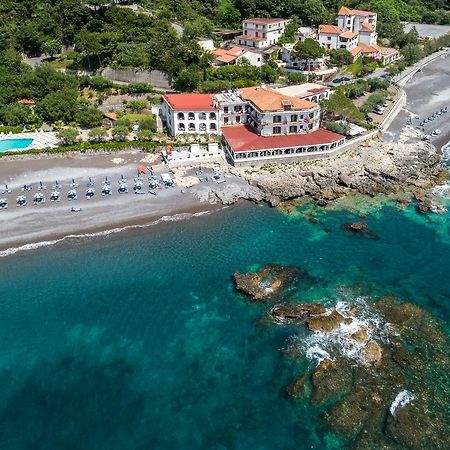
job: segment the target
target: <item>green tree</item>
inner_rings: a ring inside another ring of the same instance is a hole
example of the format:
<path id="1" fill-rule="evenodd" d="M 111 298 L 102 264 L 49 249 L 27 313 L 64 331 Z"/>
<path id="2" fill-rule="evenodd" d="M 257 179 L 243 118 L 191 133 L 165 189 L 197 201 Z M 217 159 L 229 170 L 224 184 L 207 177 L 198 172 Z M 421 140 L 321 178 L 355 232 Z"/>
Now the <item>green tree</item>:
<path id="1" fill-rule="evenodd" d="M 77 100 L 78 94 L 76 90 L 65 89 L 64 90 L 51 92 L 41 101 L 36 106 L 36 111 L 46 120 L 52 122 L 60 120 L 66 123 L 72 122 L 78 109 L 78 104 Z"/>
<path id="2" fill-rule="evenodd" d="M 101 124 L 103 118 L 103 114 L 97 107 L 90 104 L 84 100 L 80 100 L 78 103 L 78 109 L 76 113 L 74 118 L 77 123 L 81 126 L 90 128 L 95 127 Z"/>
<path id="3" fill-rule="evenodd" d="M 137 139 L 141 141 L 152 141 L 153 139 L 153 132 L 149 130 L 139 130 L 137 134 Z"/>
<path id="4" fill-rule="evenodd" d="M 133 100 L 131 101 L 127 101 L 125 107 L 135 113 L 139 113 L 141 112 L 148 106 L 146 101 Z"/>
<path id="5" fill-rule="evenodd" d="M 299 27 L 299 25 L 297 21 L 293 20 L 292 21 L 288 23 L 283 34 L 277 43 L 282 44 L 291 43 L 295 42 L 294 34 L 296 33 Z"/>
<path id="6" fill-rule="evenodd" d="M 289 72 L 288 74 L 287 72 L 286 78 L 287 84 L 292 85 L 301 84 L 305 82 L 306 81 L 306 77 L 304 74 L 300 73 L 293 72 Z"/>
<path id="7" fill-rule="evenodd" d="M 57 134 L 57 136 L 64 145 L 74 145 L 77 141 L 77 139 L 79 135 L 79 133 L 77 129 L 72 127 L 68 127 L 60 130 Z"/>
<path id="8" fill-rule="evenodd" d="M 307 38 L 303 41 L 300 41 L 296 43 L 293 50 L 293 54 L 295 58 L 302 60 L 306 60 L 307 70 L 310 71 L 310 62 L 319 58 L 323 56 L 326 50 L 314 39 Z"/>
<path id="9" fill-rule="evenodd" d="M 353 57 L 349 51 L 345 49 L 336 49 L 330 51 L 330 63 L 334 66 L 342 67 L 340 66 L 342 66 L 351 64 L 353 61 Z"/>
<path id="10" fill-rule="evenodd" d="M 269 63 L 267 63 L 260 67 L 260 74 L 261 80 L 265 83 L 274 83 L 277 81 L 278 77 L 278 72 L 277 68 L 273 67 L 274 66 Z"/>
<path id="11" fill-rule="evenodd" d="M 106 139 L 107 135 L 107 130 L 103 127 L 95 127 L 90 130 L 88 135 L 90 143 L 91 142 L 96 142 L 94 143 L 102 142 Z"/>
<path id="12" fill-rule="evenodd" d="M 112 132 L 112 136 L 115 141 L 122 142 L 127 141 L 129 133 L 129 128 L 128 128 L 124 126 L 117 125 L 113 128 Z"/>
<path id="13" fill-rule="evenodd" d="M 156 123 L 156 119 L 152 116 L 148 116 L 139 121 L 139 129 L 154 132 L 156 132 L 157 127 Z"/>
<path id="14" fill-rule="evenodd" d="M 43 53 L 48 54 L 52 59 L 55 55 L 60 53 L 62 48 L 62 44 L 61 40 L 57 39 L 47 39 L 42 45 L 42 49 Z"/>
<path id="15" fill-rule="evenodd" d="M 326 120 L 334 121 L 340 119 L 344 119 L 354 123 L 364 123 L 364 114 L 360 112 L 354 104 L 345 94 L 341 89 L 336 89 L 328 100 L 321 101 L 323 117 Z"/>
<path id="16" fill-rule="evenodd" d="M 414 64 L 414 63 L 418 61 L 423 57 L 423 53 L 422 49 L 418 46 L 413 44 L 409 44 L 407 45 L 401 49 L 401 54 L 402 54 L 404 58 L 404 62 L 408 65 Z"/>
<path id="17" fill-rule="evenodd" d="M 199 85 L 202 80 L 202 74 L 201 69 L 197 66 L 191 66 L 186 69 L 181 71 L 174 81 L 174 86 L 177 90 L 182 91 L 193 91 L 197 89 Z"/>

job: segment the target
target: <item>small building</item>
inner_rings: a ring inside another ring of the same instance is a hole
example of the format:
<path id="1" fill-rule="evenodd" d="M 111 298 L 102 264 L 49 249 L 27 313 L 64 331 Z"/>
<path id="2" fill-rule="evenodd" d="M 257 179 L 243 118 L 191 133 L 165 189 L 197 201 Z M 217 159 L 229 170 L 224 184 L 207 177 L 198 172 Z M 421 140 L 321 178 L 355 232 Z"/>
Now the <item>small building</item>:
<path id="1" fill-rule="evenodd" d="M 308 38 L 311 39 L 317 40 L 317 29 L 310 27 L 299 27 L 297 31 L 294 34 L 294 39 L 297 41 L 303 41 Z"/>
<path id="2" fill-rule="evenodd" d="M 245 58 L 250 64 L 257 67 L 261 67 L 264 62 L 264 56 L 260 53 L 247 48 L 235 46 L 229 49 L 220 48 L 212 50 L 211 52 L 214 57 L 214 63 L 219 66 L 234 64 Z"/>
<path id="3" fill-rule="evenodd" d="M 305 134 L 297 134 L 281 136 L 262 136 L 257 134 L 248 126 L 242 124 L 223 128 L 222 144 L 228 159 L 233 165 L 246 165 L 261 164 L 273 162 L 289 162 L 290 160 L 315 158 L 336 152 L 346 141 L 345 137 L 336 133 L 327 130 L 321 129 Z"/>
<path id="4" fill-rule="evenodd" d="M 394 48 L 381 47 L 380 50 L 380 54 L 379 58 L 383 65 L 387 65 L 401 58 L 401 56 L 398 50 Z"/>
<path id="5" fill-rule="evenodd" d="M 287 25 L 290 20 L 278 18 L 253 18 L 244 20 L 242 24 L 243 34 L 236 37 L 235 42 L 236 44 L 259 49 L 263 49 L 275 45 L 283 34 Z"/>
<path id="6" fill-rule="evenodd" d="M 240 90 L 240 97 L 247 102 L 247 123 L 254 129 L 256 133 L 262 136 L 304 133 L 313 131 L 319 128 L 320 120 L 320 108 L 318 104 L 308 101 L 285 95 L 274 90 L 261 87 L 249 87 Z"/>
<path id="7" fill-rule="evenodd" d="M 280 56 L 283 63 L 285 63 L 285 69 L 288 71 L 315 71 L 327 69 L 325 62 L 326 56 L 312 60 L 307 61 L 296 57 L 294 49 L 295 44 L 284 44 L 281 49 Z"/>
<path id="8" fill-rule="evenodd" d="M 162 119 L 169 131 L 170 135 L 175 136 L 187 133 L 197 133 L 202 134 L 219 132 L 219 105 L 213 94 L 166 94 L 162 96 L 163 101 L 161 110 Z"/>
<path id="9" fill-rule="evenodd" d="M 355 33 L 349 30 L 341 28 L 335 25 L 329 25 L 325 24 L 319 26 L 318 37 L 318 42 L 325 48 L 330 50 L 333 49 L 345 49 L 351 52 L 358 44 L 358 35 Z"/>

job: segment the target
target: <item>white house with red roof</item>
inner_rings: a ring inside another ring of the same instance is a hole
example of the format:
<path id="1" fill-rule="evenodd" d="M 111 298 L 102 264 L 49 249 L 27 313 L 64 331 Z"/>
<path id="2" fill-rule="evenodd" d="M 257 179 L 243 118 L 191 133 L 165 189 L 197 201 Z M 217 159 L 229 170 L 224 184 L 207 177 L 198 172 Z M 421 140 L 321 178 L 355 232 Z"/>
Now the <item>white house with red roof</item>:
<path id="1" fill-rule="evenodd" d="M 245 59 L 252 65 L 257 67 L 261 67 L 264 63 L 264 58 L 262 54 L 243 47 L 236 46 L 228 49 L 222 48 L 215 49 L 210 52 L 214 58 L 214 64 L 218 66 L 228 65 L 232 65 L 237 63 L 241 60 Z"/>
<path id="2" fill-rule="evenodd" d="M 358 35 L 352 31 L 339 27 L 340 26 L 324 24 L 319 26 L 318 33 L 318 41 L 321 45 L 327 49 L 337 49 L 342 48 L 348 50 L 350 53 L 358 44 Z"/>
<path id="3" fill-rule="evenodd" d="M 286 25 L 291 21 L 287 19 L 275 18 L 253 18 L 244 20 L 242 24 L 243 34 L 235 38 L 235 44 L 260 49 L 264 49 L 276 44 L 285 31 Z"/>
<path id="4" fill-rule="evenodd" d="M 219 115 L 220 109 L 217 99 L 211 94 L 166 94 L 161 98 L 163 99 L 161 110 L 162 119 L 169 131 L 169 135 L 176 136 L 182 134 L 195 134 L 218 133 L 220 129 Z"/>

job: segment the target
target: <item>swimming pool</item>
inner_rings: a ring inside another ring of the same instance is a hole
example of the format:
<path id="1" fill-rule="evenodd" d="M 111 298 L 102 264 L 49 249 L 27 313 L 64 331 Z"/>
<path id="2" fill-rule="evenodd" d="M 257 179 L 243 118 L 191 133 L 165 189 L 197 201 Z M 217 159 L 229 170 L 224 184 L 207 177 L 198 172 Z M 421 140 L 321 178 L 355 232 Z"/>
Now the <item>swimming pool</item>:
<path id="1" fill-rule="evenodd" d="M 11 138 L 9 139 L 1 139 L 0 142 L 0 152 L 2 152 L 27 148 L 33 141 L 33 139 L 31 138 Z"/>

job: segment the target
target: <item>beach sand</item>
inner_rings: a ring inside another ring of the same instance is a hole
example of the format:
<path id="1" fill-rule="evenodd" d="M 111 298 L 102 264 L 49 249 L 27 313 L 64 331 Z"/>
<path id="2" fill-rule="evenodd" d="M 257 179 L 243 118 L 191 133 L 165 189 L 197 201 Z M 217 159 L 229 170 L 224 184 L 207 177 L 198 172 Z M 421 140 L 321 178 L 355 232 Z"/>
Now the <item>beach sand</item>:
<path id="1" fill-rule="evenodd" d="M 407 95 L 407 103 L 383 135 L 383 141 L 388 142 L 396 142 L 400 135 L 401 130 L 404 126 L 408 117 L 412 114 L 418 115 L 421 119 L 413 121 L 415 125 L 435 112 L 446 106 L 450 107 L 450 56 L 448 52 L 444 55 L 422 68 L 406 85 L 404 89 Z M 450 112 L 440 116 L 435 120 L 425 125 L 425 133 L 430 134 L 435 129 L 439 129 L 442 131 L 441 135 L 432 138 L 431 142 L 439 151 L 450 139 Z M 411 138 L 411 143 L 415 140 Z"/>
<path id="2" fill-rule="evenodd" d="M 0 251 L 38 242 L 60 239 L 70 235 L 88 234 L 116 228 L 148 224 L 167 216 L 190 215 L 223 207 L 214 197 L 214 190 L 217 184 L 210 181 L 196 184 L 189 188 L 178 186 L 157 190 L 157 196 L 148 193 L 148 187 L 144 184 L 145 195 L 135 195 L 132 189 L 139 165 L 152 166 L 158 179 L 162 173 L 168 173 L 167 165 L 152 165 L 151 155 L 141 152 L 126 152 L 110 154 L 64 157 L 59 156 L 42 158 L 32 156 L 9 159 L 5 158 L 0 161 L 0 189 L 5 181 L 13 192 L 0 196 L 8 199 L 8 209 L 0 211 Z M 61 202 L 51 202 L 49 197 L 56 180 L 61 186 Z M 72 177 L 79 184 L 77 201 L 67 200 L 67 192 L 71 189 Z M 86 184 L 90 176 L 94 182 L 96 191 L 93 199 L 87 200 L 85 196 Z M 118 194 L 117 189 L 121 174 L 127 179 L 129 190 L 128 194 Z M 101 187 L 106 175 L 111 182 L 112 196 L 101 196 Z M 42 205 L 33 205 L 33 196 L 36 192 L 43 192 L 46 198 L 46 203 Z M 27 195 L 27 206 L 16 207 L 16 199 L 18 195 Z M 23 193 L 22 186 L 27 183 L 33 184 L 33 191 Z M 194 181 L 195 168 L 185 174 L 188 181 Z M 48 188 L 38 191 L 39 180 Z M 242 181 L 228 174 L 227 181 Z M 213 169 L 205 168 L 205 175 L 212 175 Z M 81 208 L 80 212 L 72 212 L 71 207 Z M 147 182 L 148 172 L 143 178 Z"/>

